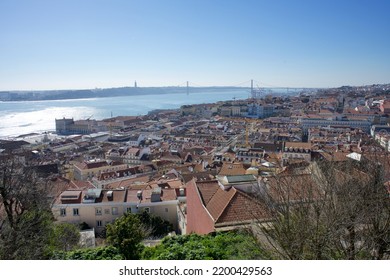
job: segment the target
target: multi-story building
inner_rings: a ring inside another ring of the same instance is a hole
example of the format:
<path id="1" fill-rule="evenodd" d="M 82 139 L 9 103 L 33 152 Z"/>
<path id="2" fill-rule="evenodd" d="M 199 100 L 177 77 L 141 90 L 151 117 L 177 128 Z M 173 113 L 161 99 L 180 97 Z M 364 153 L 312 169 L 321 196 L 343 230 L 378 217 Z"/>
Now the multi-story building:
<path id="1" fill-rule="evenodd" d="M 90 161 L 86 161 L 79 163 L 75 163 L 73 172 L 74 178 L 75 180 L 79 180 L 83 181 L 85 180 L 89 180 L 96 176 L 98 176 L 102 173 L 104 172 L 115 171 L 127 168 L 127 164 L 124 164 L 119 162 L 103 160 L 88 160 Z"/>
<path id="2" fill-rule="evenodd" d="M 136 147 L 140 146 L 141 142 L 145 140 L 146 138 L 146 136 L 142 134 L 138 134 L 140 135 L 132 135 L 129 139 L 127 143 L 128 145 L 132 147 Z"/>
<path id="3" fill-rule="evenodd" d="M 100 189 L 94 189 L 82 190 L 78 190 L 69 190 L 62 192 L 57 200 L 52 207 L 52 210 L 55 217 L 59 222 L 65 222 L 75 224 L 86 223 L 98 233 L 101 232 L 108 223 L 112 223 L 116 219 L 128 211 L 125 205 L 125 200 L 127 192 L 124 190 L 113 190 L 108 191 Z"/>
<path id="4" fill-rule="evenodd" d="M 116 161 L 128 164 L 128 165 L 133 166 L 144 164 L 149 164 L 152 162 L 148 161 L 151 151 L 149 147 L 144 148 L 130 147 L 121 148 L 123 147 L 120 148 L 115 148 L 110 150 L 106 153 L 106 157 L 107 159 Z"/>
<path id="5" fill-rule="evenodd" d="M 320 127 L 325 127 L 327 126 L 332 127 L 357 128 L 361 129 L 369 134 L 371 126 L 371 121 L 366 118 L 333 118 L 335 117 L 329 118 L 322 118 L 316 115 L 317 116 L 305 117 L 301 119 L 301 123 L 304 134 L 307 134 L 309 128 Z"/>
<path id="6" fill-rule="evenodd" d="M 303 161 L 310 162 L 311 160 L 311 152 L 312 150 L 311 143 L 299 142 L 285 142 L 282 157 L 282 161 L 283 165 L 287 164 L 289 162 L 299 160 L 299 161 Z"/>
<path id="7" fill-rule="evenodd" d="M 98 132 L 102 130 L 103 128 L 99 126 L 97 121 L 88 119 L 86 120 L 80 120 L 74 121 L 74 119 L 73 118 L 69 119 L 64 118 L 62 119 L 57 119 L 55 120 L 56 128 L 56 133 L 60 135 L 84 134 L 89 134 Z"/>
<path id="8" fill-rule="evenodd" d="M 90 181 L 95 187 L 100 188 L 108 188 L 113 185 L 120 185 L 120 182 L 129 180 L 130 179 L 134 179 L 138 177 L 150 176 L 155 173 L 153 168 L 152 170 L 146 166 L 134 166 L 124 169 L 120 169 L 113 171 L 103 172 L 98 176 L 93 177 L 91 181 Z M 152 165 L 149 167 L 153 167 Z"/>
<path id="9" fill-rule="evenodd" d="M 386 114 L 390 114 L 390 100 L 381 100 L 380 105 L 379 107 L 382 113 Z"/>
<path id="10" fill-rule="evenodd" d="M 160 217 L 173 224 L 175 230 L 179 229 L 178 223 L 179 207 L 180 203 L 178 197 L 185 196 L 184 191 L 177 194 L 176 189 L 171 189 L 153 188 L 155 189 L 133 190 L 111 190 L 93 189 L 83 190 L 79 189 L 75 190 L 69 190 L 62 192 L 52 207 L 53 213 L 58 222 L 63 222 L 77 224 L 85 222 L 98 233 L 102 232 L 106 225 L 113 222 L 125 213 L 137 213 L 141 211 L 146 211 L 152 214 Z"/>
<path id="11" fill-rule="evenodd" d="M 273 115 L 275 110 L 275 106 L 271 104 L 264 104 L 250 103 L 252 104 L 248 104 L 247 109 L 248 107 L 247 113 L 247 117 L 254 118 L 267 118 Z"/>

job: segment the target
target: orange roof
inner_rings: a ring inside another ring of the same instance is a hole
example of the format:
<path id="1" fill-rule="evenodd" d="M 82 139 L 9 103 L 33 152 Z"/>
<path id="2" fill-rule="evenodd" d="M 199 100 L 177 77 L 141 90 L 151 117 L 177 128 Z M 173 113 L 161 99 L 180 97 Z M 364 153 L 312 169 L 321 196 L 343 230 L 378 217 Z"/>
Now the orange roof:
<path id="1" fill-rule="evenodd" d="M 167 185 L 168 184 L 170 188 L 179 188 L 183 187 L 184 184 L 183 183 L 180 179 L 174 179 L 176 180 L 171 180 L 167 181 Z"/>
<path id="2" fill-rule="evenodd" d="M 126 153 L 126 155 L 132 154 L 136 154 L 135 155 L 139 153 L 140 149 L 138 148 L 130 148 Z"/>
<path id="3" fill-rule="evenodd" d="M 121 165 L 122 163 L 114 161 L 110 162 L 110 165 L 106 160 L 103 160 L 99 161 L 86 161 L 79 163 L 80 162 L 73 164 L 80 169 L 91 169 L 98 168 L 106 166 L 112 166 Z"/>
<path id="4" fill-rule="evenodd" d="M 215 179 L 215 181 L 210 181 L 196 182 L 196 184 L 198 188 L 204 205 L 206 206 L 209 202 L 219 187 L 218 183 Z"/>
<path id="5" fill-rule="evenodd" d="M 206 182 L 195 182 L 198 189 L 204 205 L 212 217 L 216 225 L 224 223 L 240 223 L 256 219 L 269 218 L 269 211 L 267 211 L 265 206 L 259 202 L 243 192 L 238 190 L 233 187 L 226 190 L 220 188 L 217 181 L 210 181 Z"/>
<path id="6" fill-rule="evenodd" d="M 212 197 L 210 198 L 209 202 L 206 206 L 207 209 L 215 221 L 217 221 L 222 214 L 225 209 L 230 202 L 230 201 L 236 193 L 236 189 L 235 188 L 231 188 L 227 191 L 223 190 L 218 186 L 218 188 Z"/>
<path id="7" fill-rule="evenodd" d="M 225 176 L 232 175 L 244 175 L 246 171 L 242 163 L 230 163 L 224 162 L 218 174 L 219 175 L 227 175 Z"/>
<path id="8" fill-rule="evenodd" d="M 390 100 L 385 100 L 382 105 L 384 108 L 390 108 Z"/>
<path id="9" fill-rule="evenodd" d="M 252 219 L 260 220 L 270 218 L 270 212 L 265 205 L 254 199 L 248 195 L 236 189 L 236 194 L 234 195 L 225 209 L 218 219 L 218 223 L 240 222 L 254 220 Z"/>
<path id="10" fill-rule="evenodd" d="M 296 148 L 300 149 L 298 148 L 307 149 L 311 149 L 312 146 L 311 143 L 301 142 L 285 142 L 285 148 Z"/>

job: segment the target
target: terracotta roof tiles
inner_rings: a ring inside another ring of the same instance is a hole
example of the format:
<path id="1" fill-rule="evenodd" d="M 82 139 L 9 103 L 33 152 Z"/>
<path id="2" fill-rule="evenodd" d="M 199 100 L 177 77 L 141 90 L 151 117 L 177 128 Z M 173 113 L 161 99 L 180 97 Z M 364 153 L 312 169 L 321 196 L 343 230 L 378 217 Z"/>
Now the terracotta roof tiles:
<path id="1" fill-rule="evenodd" d="M 256 219 L 258 220 L 270 218 L 270 214 L 266 206 L 248 195 L 238 190 L 237 189 L 236 195 L 232 198 L 222 214 L 220 216 L 217 222 L 219 223 L 240 222 L 250 221 Z"/>
<path id="2" fill-rule="evenodd" d="M 216 181 L 206 181 L 202 182 L 196 182 L 196 184 L 199 190 L 200 195 L 204 205 L 207 206 L 207 205 L 213 196 L 219 188 L 218 182 Z"/>
<path id="3" fill-rule="evenodd" d="M 229 204 L 231 200 L 236 193 L 236 189 L 234 188 L 230 188 L 229 190 L 225 191 L 218 187 L 217 191 L 216 191 L 207 204 L 206 207 L 209 212 L 215 221 L 217 221 L 224 211 Z"/>
<path id="4" fill-rule="evenodd" d="M 242 163 L 227 163 L 225 162 L 222 166 L 220 172 L 219 170 L 219 175 L 244 175 L 246 171 Z"/>
<path id="5" fill-rule="evenodd" d="M 269 211 L 266 210 L 266 206 L 261 203 L 244 192 L 238 190 L 233 187 L 227 190 L 221 189 L 216 181 L 209 181 L 207 182 L 196 182 L 196 184 L 204 205 L 216 224 L 227 223 L 236 223 L 247 222 L 256 219 L 262 219 L 270 217 Z"/>

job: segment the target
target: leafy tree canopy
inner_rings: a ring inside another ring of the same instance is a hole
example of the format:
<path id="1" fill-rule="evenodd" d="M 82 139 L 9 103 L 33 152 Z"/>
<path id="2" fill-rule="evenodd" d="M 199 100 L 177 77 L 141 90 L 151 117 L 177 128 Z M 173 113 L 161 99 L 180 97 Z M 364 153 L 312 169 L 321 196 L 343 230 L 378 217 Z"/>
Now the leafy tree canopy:
<path id="1" fill-rule="evenodd" d="M 117 248 L 122 255 L 127 259 L 138 259 L 139 254 L 141 253 L 142 247 L 140 243 L 147 235 L 146 229 L 145 228 L 138 217 L 133 214 L 127 213 L 119 218 L 112 224 L 107 225 L 106 231 L 108 243 Z"/>
<path id="2" fill-rule="evenodd" d="M 60 223 L 58 224 L 54 224 L 52 233 L 51 244 L 52 250 L 56 250 L 69 251 L 73 250 L 77 248 L 79 243 L 80 237 L 79 227 L 73 224 L 65 223 Z"/>
<path id="3" fill-rule="evenodd" d="M 112 246 L 107 246 L 105 247 L 101 247 L 85 249 L 80 249 L 68 252 L 60 251 L 53 255 L 53 259 L 70 260 L 121 260 L 125 258 L 120 254 L 118 249 Z"/>
<path id="4" fill-rule="evenodd" d="M 6 155 L 0 161 L 0 259 L 16 260 L 21 259 L 47 259 L 48 257 L 50 235 L 53 221 L 54 221 L 50 207 L 48 197 L 50 186 L 50 182 L 38 177 L 32 168 L 28 168 L 24 161 L 22 156 Z"/>
<path id="5" fill-rule="evenodd" d="M 136 214 L 139 219 L 143 225 L 147 228 L 148 228 L 150 236 L 157 237 L 166 236 L 169 232 L 173 231 L 173 225 L 167 221 L 158 216 L 153 215 L 145 211 Z"/>
<path id="6" fill-rule="evenodd" d="M 253 237 L 253 236 L 244 232 L 227 232 L 225 233 L 219 233 L 201 236 L 196 234 L 167 237 L 163 239 L 161 244 L 154 247 L 147 248 L 143 251 L 142 256 L 143 259 L 165 260 L 217 260 L 240 259 L 269 259 L 270 257 L 261 247 Z"/>

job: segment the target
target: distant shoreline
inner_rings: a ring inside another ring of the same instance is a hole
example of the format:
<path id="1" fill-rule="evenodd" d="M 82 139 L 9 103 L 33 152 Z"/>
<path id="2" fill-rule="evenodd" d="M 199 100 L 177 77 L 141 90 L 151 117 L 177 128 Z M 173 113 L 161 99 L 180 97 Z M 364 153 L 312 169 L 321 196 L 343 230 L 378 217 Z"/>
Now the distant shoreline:
<path id="1" fill-rule="evenodd" d="M 84 90 L 57 90 L 35 91 L 0 91 L 0 101 L 6 102 L 9 101 L 43 101 L 77 99 L 100 98 L 126 96 L 145 95 L 168 94 L 187 94 L 187 87 L 123 87 L 121 88 L 94 89 Z M 244 87 L 188 87 L 188 94 L 199 92 L 209 91 L 211 92 L 225 90 L 233 91 L 238 90 L 250 90 L 250 88 Z"/>

